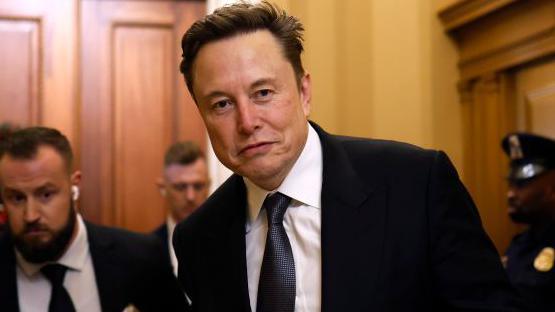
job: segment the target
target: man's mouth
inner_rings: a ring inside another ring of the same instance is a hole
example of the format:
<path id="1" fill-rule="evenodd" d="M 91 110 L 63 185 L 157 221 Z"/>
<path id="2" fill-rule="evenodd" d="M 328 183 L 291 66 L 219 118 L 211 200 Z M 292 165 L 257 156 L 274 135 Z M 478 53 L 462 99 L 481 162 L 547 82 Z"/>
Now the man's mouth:
<path id="1" fill-rule="evenodd" d="M 508 213 L 511 214 L 517 213 L 522 209 L 518 206 L 512 205 L 509 205 L 507 209 Z"/>
<path id="2" fill-rule="evenodd" d="M 271 148 L 271 145 L 275 142 L 260 142 L 256 143 L 250 144 L 241 149 L 241 150 L 239 154 L 243 156 L 253 156 L 256 154 L 265 152 Z"/>
<path id="3" fill-rule="evenodd" d="M 39 227 L 35 226 L 35 227 L 26 228 L 23 234 L 26 236 L 28 235 L 31 236 L 37 235 L 41 235 L 48 232 L 48 230 L 47 229 L 43 227 Z"/>

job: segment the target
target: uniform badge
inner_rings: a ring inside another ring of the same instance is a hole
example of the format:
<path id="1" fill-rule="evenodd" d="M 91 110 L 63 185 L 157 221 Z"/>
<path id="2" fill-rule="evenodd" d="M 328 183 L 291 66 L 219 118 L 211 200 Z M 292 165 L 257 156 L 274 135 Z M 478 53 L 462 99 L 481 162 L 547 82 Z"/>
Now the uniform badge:
<path id="1" fill-rule="evenodd" d="M 553 266 L 555 258 L 555 249 L 551 247 L 546 247 L 541 250 L 541 251 L 537 256 L 534 261 L 534 268 L 538 271 L 542 272 L 546 272 L 551 270 Z"/>
<path id="2" fill-rule="evenodd" d="M 514 160 L 523 158 L 523 153 L 520 141 L 517 135 L 513 135 L 509 137 L 510 155 L 510 159 Z"/>

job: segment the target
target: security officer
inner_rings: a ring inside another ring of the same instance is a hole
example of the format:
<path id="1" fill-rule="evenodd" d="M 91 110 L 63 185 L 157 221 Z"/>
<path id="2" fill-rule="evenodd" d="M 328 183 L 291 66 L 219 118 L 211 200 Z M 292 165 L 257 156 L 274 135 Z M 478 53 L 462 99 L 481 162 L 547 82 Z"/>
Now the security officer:
<path id="1" fill-rule="evenodd" d="M 510 280 L 530 307 L 531 311 L 555 311 L 555 271 L 554 267 L 555 254 L 555 141 L 544 137 L 527 133 L 513 133 L 506 136 L 502 142 L 503 151 L 510 157 L 509 188 L 507 196 L 508 200 L 508 212 L 511 219 L 516 223 L 529 225 L 528 229 L 514 238 L 506 252 L 505 263 Z"/>

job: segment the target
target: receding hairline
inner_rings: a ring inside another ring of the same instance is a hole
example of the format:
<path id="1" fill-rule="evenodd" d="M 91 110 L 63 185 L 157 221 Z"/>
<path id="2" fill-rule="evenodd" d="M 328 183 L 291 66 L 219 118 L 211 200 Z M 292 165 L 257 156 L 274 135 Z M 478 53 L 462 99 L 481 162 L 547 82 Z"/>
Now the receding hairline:
<path id="1" fill-rule="evenodd" d="M 212 42 L 259 30 L 268 30 L 278 42 L 281 48 L 282 54 L 293 67 L 295 74 L 298 89 L 301 89 L 301 79 L 306 74 L 302 64 L 301 55 L 303 51 L 303 37 L 304 27 L 298 18 L 289 14 L 275 3 L 264 0 L 258 3 L 250 3 L 243 1 L 227 5 L 217 9 L 212 13 L 197 21 L 185 32 L 181 42 L 183 57 L 179 67 L 184 76 L 186 84 L 196 103 L 196 99 L 193 91 L 194 81 L 192 73 L 194 64 L 199 51 L 204 46 Z"/>
<path id="2" fill-rule="evenodd" d="M 204 49 L 215 44 L 233 40 L 242 37 L 256 34 L 257 33 L 267 33 L 271 37 L 279 52 L 283 59 L 290 67 L 296 80 L 297 80 L 297 75 L 294 67 L 288 59 L 284 48 L 277 37 L 271 31 L 266 28 L 260 28 L 256 29 L 239 31 L 231 35 L 208 42 L 202 45 L 197 52 L 194 61 L 192 62 L 190 70 L 191 74 L 191 80 L 193 91 L 195 91 L 196 71 L 196 65 L 199 59 L 199 56 Z M 225 95 L 225 93 L 218 90 L 213 90 L 200 97 L 196 94 L 192 94 L 197 106 L 199 98 L 208 98 L 220 95 Z M 257 84 L 263 83 L 267 81 L 271 81 L 276 79 L 276 77 L 263 77 L 251 83 L 251 87 Z M 300 91 L 300 85 L 297 81 L 297 87 Z"/>
<path id="3" fill-rule="evenodd" d="M 205 156 L 199 145 L 193 141 L 179 141 L 181 142 L 176 142 L 170 146 L 169 146 L 164 155 L 164 169 L 174 164 L 187 165 L 193 163 L 200 158 L 204 159 Z"/>
<path id="4" fill-rule="evenodd" d="M 72 171 L 71 164 L 69 164 L 67 159 L 54 147 L 49 144 L 43 144 L 38 144 L 35 151 L 27 156 L 22 156 L 16 155 L 6 152 L 0 157 L 0 168 L 6 160 L 23 163 L 24 162 L 31 162 L 39 160 L 39 157 L 45 155 L 50 158 L 59 159 L 61 165 L 69 175 Z"/>
<path id="5" fill-rule="evenodd" d="M 211 178 L 210 177 L 208 170 L 208 164 L 207 160 L 203 157 L 199 157 L 197 158 L 191 162 L 184 164 L 185 163 L 174 162 L 164 166 L 163 170 L 163 174 L 164 180 L 168 181 L 169 179 L 169 174 L 173 167 L 174 168 L 180 168 L 193 167 L 197 165 L 200 165 L 202 169 L 203 167 L 203 173 L 201 174 L 207 181 Z"/>

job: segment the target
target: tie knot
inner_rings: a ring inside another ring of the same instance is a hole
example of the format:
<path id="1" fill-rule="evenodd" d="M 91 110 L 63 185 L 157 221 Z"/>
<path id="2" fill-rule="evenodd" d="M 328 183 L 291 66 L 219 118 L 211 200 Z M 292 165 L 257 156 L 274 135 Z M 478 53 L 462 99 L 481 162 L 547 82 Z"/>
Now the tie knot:
<path id="1" fill-rule="evenodd" d="M 41 268 L 41 271 L 44 276 L 50 281 L 53 286 L 62 286 L 63 284 L 64 277 L 67 270 L 67 267 L 63 265 L 59 264 L 48 264 Z"/>
<path id="2" fill-rule="evenodd" d="M 280 224 L 283 222 L 283 218 L 286 210 L 289 205 L 291 198 L 281 193 L 277 192 L 269 196 L 268 195 L 264 201 L 263 206 L 267 211 L 268 221 L 269 224 Z"/>

